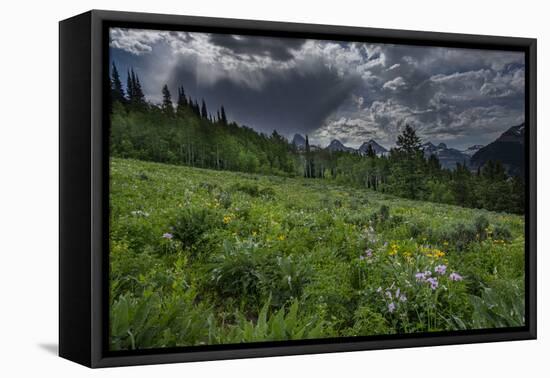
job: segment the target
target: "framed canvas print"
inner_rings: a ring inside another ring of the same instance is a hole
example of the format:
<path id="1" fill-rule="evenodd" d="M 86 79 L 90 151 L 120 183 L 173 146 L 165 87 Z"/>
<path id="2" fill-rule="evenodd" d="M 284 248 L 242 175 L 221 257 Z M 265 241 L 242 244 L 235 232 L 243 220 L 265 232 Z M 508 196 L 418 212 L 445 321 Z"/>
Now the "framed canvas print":
<path id="1" fill-rule="evenodd" d="M 527 339 L 536 338 L 536 96 L 536 40 L 531 39 L 100 11 L 92 11 L 60 22 L 60 356 L 91 367 L 98 367 Z"/>

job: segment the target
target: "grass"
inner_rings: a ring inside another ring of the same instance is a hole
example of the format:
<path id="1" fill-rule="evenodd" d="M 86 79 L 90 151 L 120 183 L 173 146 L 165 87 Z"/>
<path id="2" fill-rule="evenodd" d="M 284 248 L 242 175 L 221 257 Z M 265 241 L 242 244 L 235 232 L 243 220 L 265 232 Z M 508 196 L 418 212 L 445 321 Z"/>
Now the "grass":
<path id="1" fill-rule="evenodd" d="M 277 340 L 440 331 L 517 326 L 524 325 L 524 219 L 520 216 L 402 199 L 371 191 L 333 185 L 327 181 L 226 172 L 112 158 L 111 167 L 110 287 L 111 295 L 111 346 L 113 350 Z"/>

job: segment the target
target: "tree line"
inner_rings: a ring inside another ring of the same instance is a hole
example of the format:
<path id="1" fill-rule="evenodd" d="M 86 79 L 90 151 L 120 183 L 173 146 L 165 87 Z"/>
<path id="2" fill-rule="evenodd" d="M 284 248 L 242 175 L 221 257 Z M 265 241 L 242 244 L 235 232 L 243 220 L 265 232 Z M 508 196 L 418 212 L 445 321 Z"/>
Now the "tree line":
<path id="1" fill-rule="evenodd" d="M 473 172 L 465 165 L 460 164 L 453 170 L 444 169 L 435 155 L 425 157 L 421 145 L 421 141 L 412 127 L 407 125 L 397 139 L 396 145 L 387 156 L 377 156 L 371 146 L 365 155 L 356 153 L 323 149 L 310 145 L 308 135 L 304 147 L 300 148 L 292 144 L 275 130 L 269 135 L 229 120 L 223 105 L 212 113 L 204 99 L 199 100 L 187 95 L 183 87 L 179 86 L 175 104 L 167 84 L 161 88 L 162 101 L 159 105 L 148 102 L 144 95 L 138 75 L 131 69 L 127 72 L 126 89 L 122 85 L 117 66 L 113 63 L 111 71 L 111 152 L 113 156 L 220 170 L 228 170 L 293 177 L 300 176 L 313 179 L 331 180 L 341 184 L 364 187 L 374 190 L 407 198 L 506 212 L 524 213 L 524 183 L 522 177 L 509 177 L 500 162 L 488 162 L 484 167 Z"/>

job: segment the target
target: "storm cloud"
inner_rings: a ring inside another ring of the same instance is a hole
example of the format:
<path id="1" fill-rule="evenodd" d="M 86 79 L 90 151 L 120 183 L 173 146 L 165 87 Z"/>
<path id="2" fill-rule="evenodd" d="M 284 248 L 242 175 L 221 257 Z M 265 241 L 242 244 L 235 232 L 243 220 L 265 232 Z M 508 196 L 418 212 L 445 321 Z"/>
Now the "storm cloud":
<path id="1" fill-rule="evenodd" d="M 183 86 L 187 94 L 199 100 L 204 98 L 213 114 L 223 104 L 230 119 L 266 133 L 276 130 L 289 138 L 295 133 L 308 134 L 313 142 L 323 146 L 336 139 L 355 147 L 372 138 L 390 148 L 405 124 L 414 125 L 422 139 L 459 148 L 488 143 L 510 127 L 524 121 L 525 64 L 523 53 L 501 51 L 312 40 L 253 36 L 126 29 L 112 29 L 110 35 L 111 58 L 123 73 L 132 66 L 139 75 L 147 98 L 153 102 L 160 102 L 160 88 L 166 83 L 174 94 L 178 86 Z"/>

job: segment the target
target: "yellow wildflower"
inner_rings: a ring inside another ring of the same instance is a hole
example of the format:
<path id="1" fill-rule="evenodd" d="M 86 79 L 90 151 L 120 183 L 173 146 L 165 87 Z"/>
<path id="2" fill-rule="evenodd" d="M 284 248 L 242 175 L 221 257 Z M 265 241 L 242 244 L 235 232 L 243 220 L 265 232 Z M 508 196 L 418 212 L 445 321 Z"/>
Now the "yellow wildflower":
<path id="1" fill-rule="evenodd" d="M 278 236 L 278 239 L 281 241 L 283 241 L 287 238 L 285 236 L 281 234 L 281 235 Z"/>

